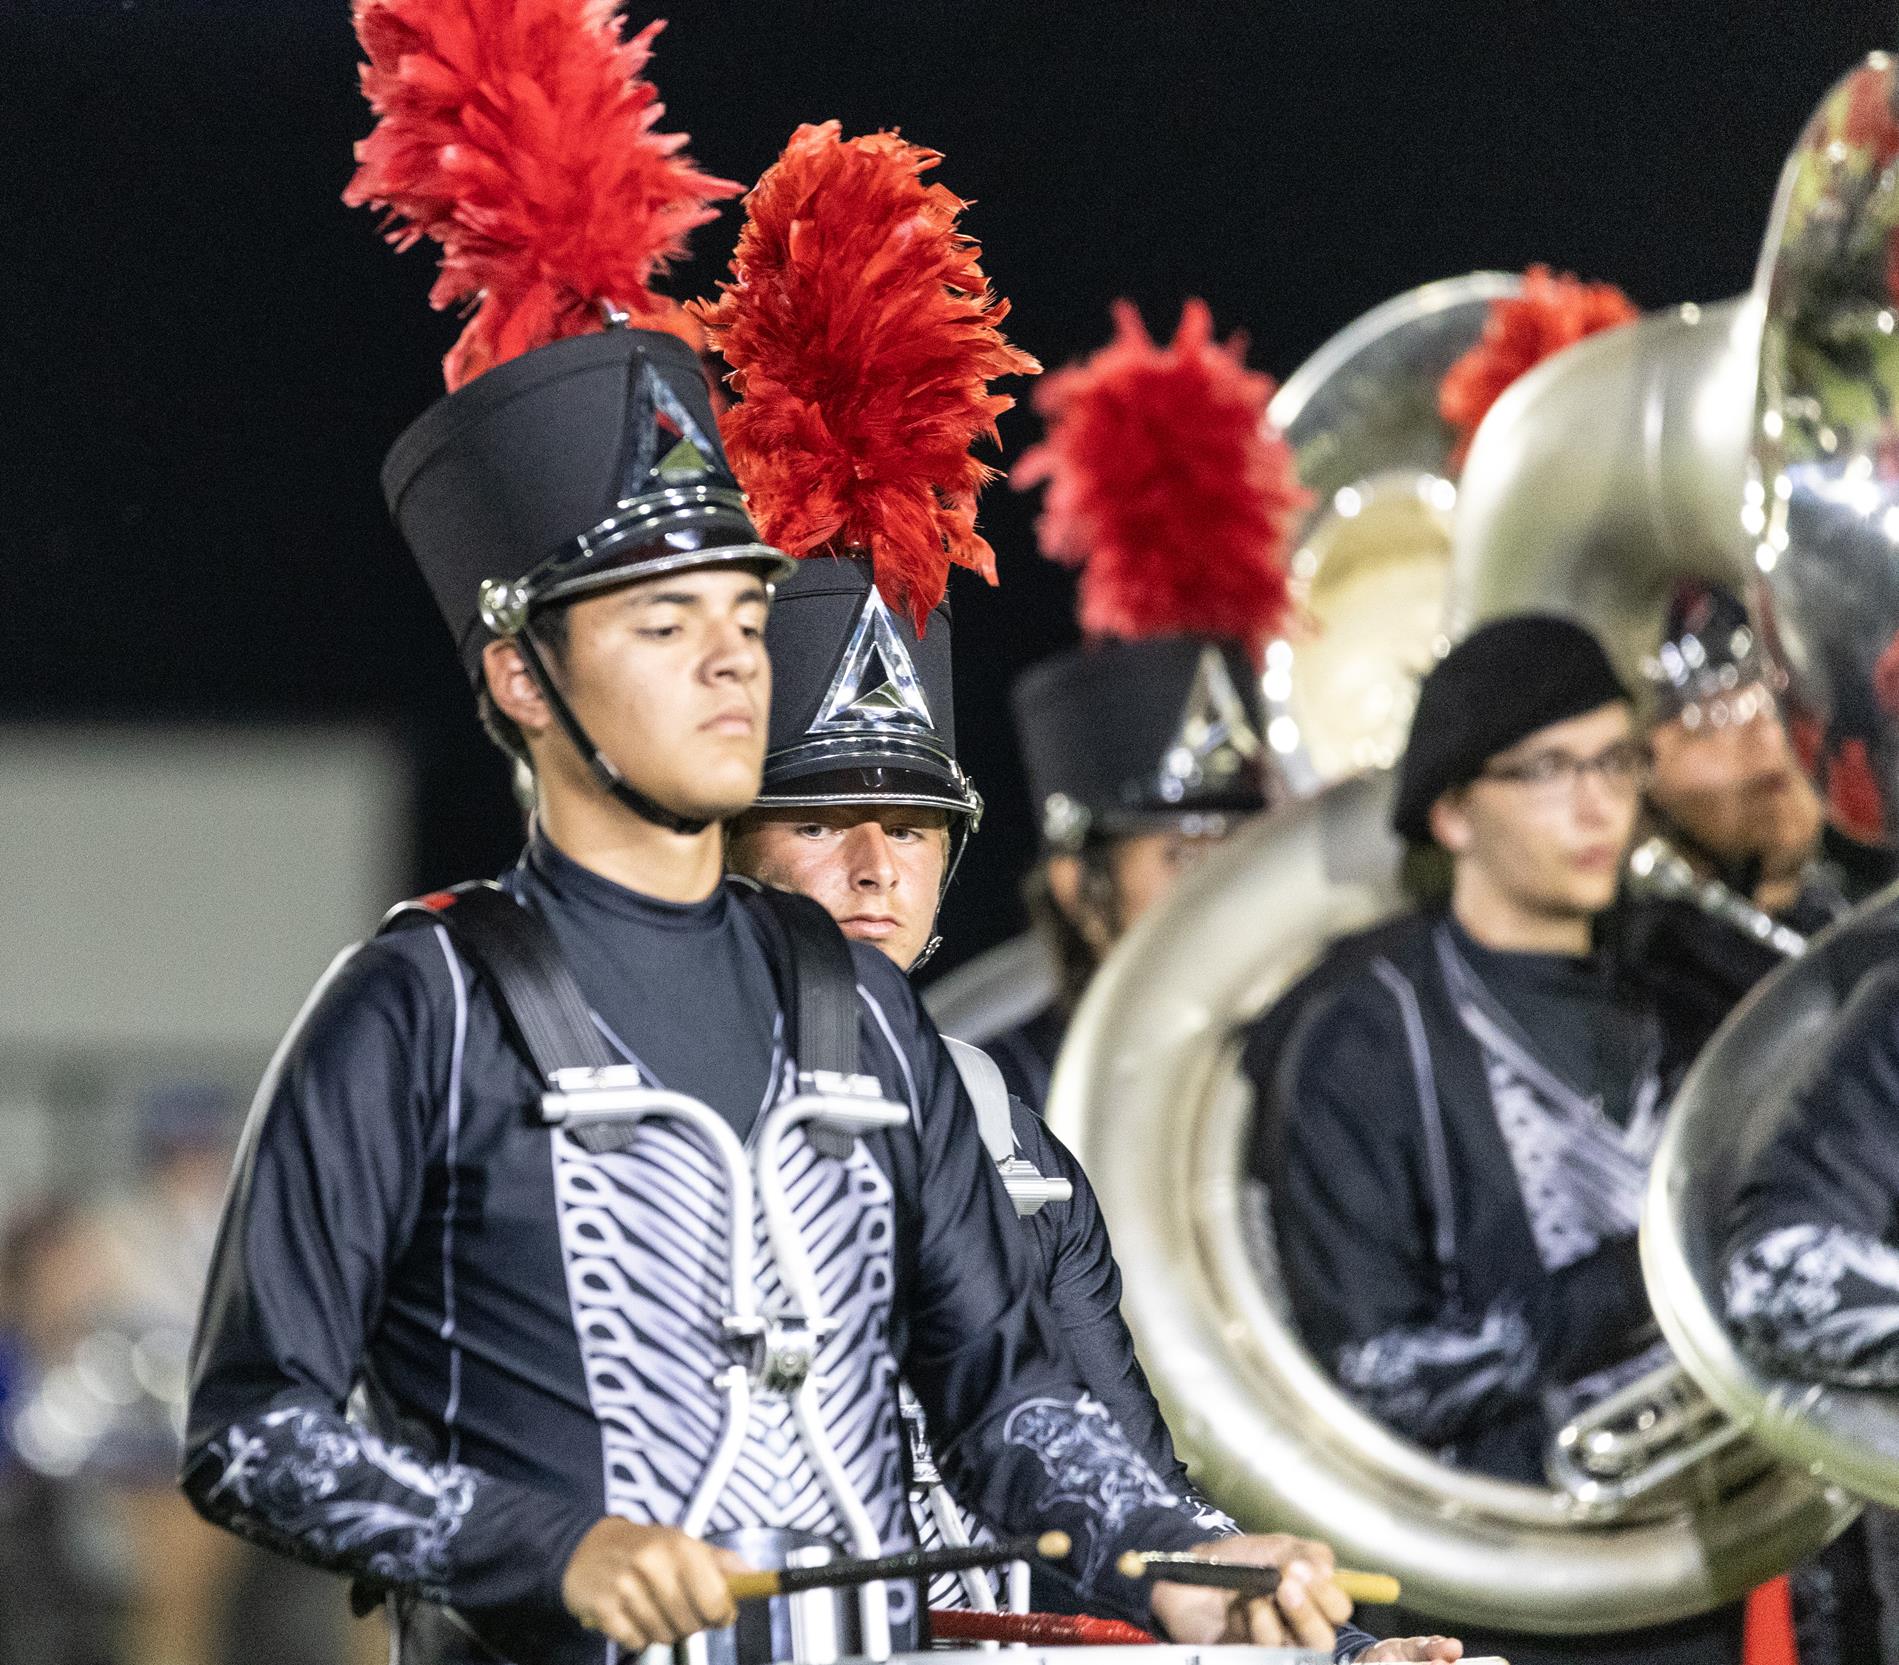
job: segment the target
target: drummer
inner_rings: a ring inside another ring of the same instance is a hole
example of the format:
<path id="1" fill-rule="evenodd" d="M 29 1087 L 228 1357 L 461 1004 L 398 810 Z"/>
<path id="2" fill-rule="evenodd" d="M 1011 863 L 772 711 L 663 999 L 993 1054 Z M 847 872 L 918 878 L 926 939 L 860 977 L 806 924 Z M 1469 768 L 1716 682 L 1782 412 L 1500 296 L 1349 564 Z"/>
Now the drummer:
<path id="1" fill-rule="evenodd" d="M 735 873 L 817 898 L 850 938 L 908 972 L 931 951 L 939 902 L 983 804 L 956 757 L 947 588 L 951 521 L 919 531 L 908 504 L 950 498 L 954 483 L 942 475 L 942 420 L 919 417 L 945 379 L 936 358 L 912 405 L 904 383 L 833 355 L 805 429 L 843 435 L 864 406 L 887 406 L 887 433 L 928 435 L 910 445 L 887 438 L 878 450 L 875 474 L 903 509 L 892 517 L 864 505 L 833 537 L 808 548 L 795 574 L 781 582 L 765 630 L 773 677 L 770 733 L 758 803 L 729 827 L 727 862 Z M 1285 1577 L 1273 1602 L 1254 1605 L 1249 1632 L 1256 1643 L 1296 1642 L 1369 1659 L 1457 1659 L 1456 1643 L 1381 1644 L 1342 1625 L 1351 1605 L 1329 1577 L 1330 1550 L 1283 1536 L 1245 1537 L 1192 1493 L 1118 1314 L 1119 1278 L 1093 1196 L 1075 1161 L 1029 1110 L 1009 1102 L 998 1073 L 983 1055 L 959 1046 L 952 1054 L 989 1155 L 1009 1168 L 1016 1213 L 1025 1215 L 1034 1272 L 1102 1419 L 1131 1440 L 1179 1513 L 1219 1542 L 1222 1556 L 1279 1565 Z M 821 288 L 801 290 L 798 317 L 761 327 L 787 288 L 771 279 L 780 183 L 796 174 L 810 241 L 822 245 L 837 198 L 821 188 L 833 166 L 873 179 L 881 166 L 903 176 L 912 157 L 890 141 L 843 144 L 806 129 L 755 191 L 731 282 L 705 320 L 743 398 L 726 423 L 733 463 L 766 538 L 790 543 L 825 487 L 824 457 L 781 444 L 781 390 L 797 379 L 782 359 L 786 341 L 855 338 L 824 313 Z M 1094 1467 L 1090 1430 L 1072 1442 L 1079 1472 Z M 939 1422 L 952 1451 L 976 1430 Z M 1088 1591 L 1069 1591 L 1068 1604 L 1088 1607 Z"/>
<path id="2" fill-rule="evenodd" d="M 774 675 L 771 739 L 758 803 L 729 828 L 728 862 L 733 871 L 819 899 L 850 938 L 876 947 L 908 971 L 932 950 L 938 905 L 962 848 L 981 817 L 982 801 L 955 757 L 951 671 L 952 616 L 946 600 L 933 611 L 924 635 L 882 603 L 861 560 L 809 559 L 780 589 L 765 632 Z M 1039 1181 L 1060 1180 L 1070 1195 L 1034 1206 L 1025 1220 L 1048 1301 L 1087 1384 L 1175 1492 L 1192 1501 L 1195 1495 L 1143 1375 L 1119 1308 L 1121 1280 L 1094 1194 L 1077 1161 L 1034 1112 L 1004 1093 L 999 1076 L 974 1049 L 950 1043 L 994 1158 L 1031 1168 L 1014 1185 L 1033 1196 Z M 1274 1613 L 1255 1622 L 1255 1640 L 1280 1633 L 1289 1644 L 1337 1649 L 1344 1660 L 1455 1659 L 1455 1649 L 1437 1637 L 1381 1644 L 1342 1621 L 1350 1606 L 1327 1576 L 1333 1558 L 1328 1546 L 1275 1535 L 1233 1541 L 1299 1575 L 1281 1587 Z M 1196 1502 L 1202 1520 L 1217 1531 L 1235 1532 L 1231 1521 Z"/>

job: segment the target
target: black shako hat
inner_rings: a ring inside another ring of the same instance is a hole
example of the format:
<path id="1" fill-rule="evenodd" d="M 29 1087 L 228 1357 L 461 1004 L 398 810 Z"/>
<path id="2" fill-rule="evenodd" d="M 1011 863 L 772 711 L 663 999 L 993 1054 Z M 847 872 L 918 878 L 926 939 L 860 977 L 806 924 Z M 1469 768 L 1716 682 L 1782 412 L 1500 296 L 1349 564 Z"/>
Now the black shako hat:
<path id="1" fill-rule="evenodd" d="M 672 571 L 727 565 L 751 568 L 772 581 L 791 572 L 792 562 L 760 540 L 724 454 L 699 359 L 683 340 L 655 331 L 614 328 L 552 343 L 489 369 L 431 407 L 396 441 L 381 472 L 386 501 L 434 595 L 471 681 L 480 687 L 482 649 L 493 636 L 517 636 L 539 610 L 607 587 Z"/>
<path id="2" fill-rule="evenodd" d="M 1098 639 L 1034 665 L 1015 684 L 1012 701 L 1019 741 L 1044 840 L 1050 848 L 1073 852 L 1089 840 L 1168 824 L 1217 830 L 1230 817 L 1251 815 L 1267 807 L 1261 689 L 1248 655 L 1237 642 L 1181 633 L 1138 640 Z"/>
<path id="3" fill-rule="evenodd" d="M 980 819 L 982 800 L 956 761 L 953 704 L 951 618 L 947 596 L 931 611 L 924 635 L 887 605 L 875 587 L 869 562 L 850 557 L 807 556 L 778 590 L 766 625 L 766 647 L 774 669 L 770 737 L 758 805 L 763 808 L 862 803 L 935 805 L 966 817 L 969 832 Z"/>
<path id="4" fill-rule="evenodd" d="M 1661 721 L 1679 719 L 1692 729 L 1707 721 L 1716 726 L 1750 714 L 1762 686 L 1776 690 L 1780 680 L 1740 599 L 1725 589 L 1697 582 L 1685 582 L 1676 586 L 1657 651 L 1643 661 L 1642 672 L 1654 694 L 1654 717 Z"/>
<path id="5" fill-rule="evenodd" d="M 1417 844 L 1430 842 L 1429 812 L 1441 795 L 1475 779 L 1491 759 L 1542 728 L 1630 698 L 1597 639 L 1574 620 L 1554 615 L 1524 614 L 1486 622 L 1460 641 L 1422 680 L 1405 753 L 1398 768 L 1392 823 L 1398 834 Z"/>

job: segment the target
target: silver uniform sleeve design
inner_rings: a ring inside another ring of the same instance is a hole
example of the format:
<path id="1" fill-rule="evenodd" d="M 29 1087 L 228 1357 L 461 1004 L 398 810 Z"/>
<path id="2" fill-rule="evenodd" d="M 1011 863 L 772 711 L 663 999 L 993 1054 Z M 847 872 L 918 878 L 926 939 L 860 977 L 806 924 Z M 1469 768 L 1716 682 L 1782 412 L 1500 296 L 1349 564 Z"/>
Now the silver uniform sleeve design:
<path id="1" fill-rule="evenodd" d="M 1391 1329 L 1339 1352 L 1335 1371 L 1342 1386 L 1374 1417 L 1427 1444 L 1436 1444 L 1470 1406 L 1496 1392 L 1523 1393 L 1535 1378 L 1539 1363 L 1536 1347 L 1523 1313 L 1499 1304 L 1473 1323 L 1444 1322 Z"/>
<path id="2" fill-rule="evenodd" d="M 1870 1235 L 1838 1226 L 1804 1223 L 1772 1229 L 1730 1260 L 1726 1280 L 1726 1313 L 1748 1351 L 1769 1367 L 1853 1387 L 1899 1386 L 1899 1251 Z"/>
<path id="3" fill-rule="evenodd" d="M 451 1544 L 475 1501 L 478 1476 L 459 1464 L 432 1464 L 390 1445 L 343 1419 L 305 1405 L 272 1410 L 253 1422 L 235 1424 L 206 1450 L 218 1471 L 202 1499 L 210 1512 L 252 1537 L 295 1545 L 299 1554 L 417 1589 L 428 1599 L 449 1574 Z M 366 1496 L 359 1481 L 366 1469 L 382 1482 L 380 1496 Z"/>
<path id="4" fill-rule="evenodd" d="M 1002 1430 L 1005 1443 L 1029 1449 L 1040 1462 L 1049 1482 L 1037 1500 L 1037 1508 L 1044 1511 L 1061 1502 L 1078 1506 L 1088 1514 L 1092 1529 L 1091 1542 L 1081 1559 L 1090 1580 L 1101 1567 L 1123 1521 L 1144 1507 L 1178 1508 L 1182 1500 L 1168 1488 L 1145 1458 L 1127 1441 L 1103 1404 L 1086 1396 L 1070 1403 L 1046 1397 L 1027 1400 L 1010 1412 Z"/>

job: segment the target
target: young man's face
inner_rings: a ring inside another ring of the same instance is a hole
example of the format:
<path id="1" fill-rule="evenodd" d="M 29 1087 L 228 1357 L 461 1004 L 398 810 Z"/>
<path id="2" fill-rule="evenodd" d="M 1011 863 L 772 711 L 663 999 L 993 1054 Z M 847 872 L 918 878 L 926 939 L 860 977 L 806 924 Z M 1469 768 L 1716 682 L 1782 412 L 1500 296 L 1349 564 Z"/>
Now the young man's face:
<path id="1" fill-rule="evenodd" d="M 1441 798 L 1432 810 L 1432 832 L 1452 855 L 1460 888 L 1474 882 L 1509 907 L 1530 917 L 1585 920 L 1605 910 L 1615 897 L 1636 817 L 1643 771 L 1629 706 L 1616 702 L 1538 730 L 1488 762 L 1478 780 Z"/>
<path id="2" fill-rule="evenodd" d="M 707 821 L 727 819 L 750 803 L 760 787 L 770 695 L 770 674 L 762 637 L 769 596 L 760 578 L 730 569 L 709 569 L 646 579 L 570 604 L 565 643 L 554 672 L 581 724 L 609 761 L 639 790 L 678 815 Z M 542 723 L 537 768 L 585 772 L 552 728 Z"/>
<path id="3" fill-rule="evenodd" d="M 1821 803 L 1797 764 L 1776 706 L 1767 690 L 1757 684 L 1729 696 L 1722 707 L 1730 720 L 1717 724 L 1706 717 L 1691 725 L 1679 717 L 1655 726 L 1650 739 L 1653 762 L 1647 790 L 1651 804 L 1719 862 L 1738 864 L 1758 859 L 1763 879 L 1791 878 L 1811 859 L 1823 828 Z"/>
<path id="4" fill-rule="evenodd" d="M 860 804 L 756 811 L 743 817 L 731 830 L 728 863 L 736 872 L 817 900 L 850 938 L 872 944 L 907 971 L 930 940 L 945 877 L 949 850 L 948 811 L 938 808 Z"/>

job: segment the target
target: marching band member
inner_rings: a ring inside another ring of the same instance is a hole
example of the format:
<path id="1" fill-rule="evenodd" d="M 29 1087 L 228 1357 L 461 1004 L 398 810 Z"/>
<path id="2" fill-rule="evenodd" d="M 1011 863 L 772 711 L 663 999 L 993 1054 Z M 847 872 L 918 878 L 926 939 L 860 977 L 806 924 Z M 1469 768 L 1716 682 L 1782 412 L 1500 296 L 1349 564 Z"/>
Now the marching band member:
<path id="1" fill-rule="evenodd" d="M 1649 734 L 1651 762 L 1645 793 L 1645 820 L 1700 876 L 1718 881 L 1780 924 L 1806 937 L 1845 914 L 1848 904 L 1839 876 L 1822 857 L 1822 806 L 1794 756 L 1775 696 L 1776 676 L 1738 599 L 1718 589 L 1688 583 L 1676 591 L 1660 648 L 1644 667 L 1656 702 Z M 1740 933 L 1686 899 L 1626 897 L 1604 922 L 1603 945 L 1656 991 L 1671 1027 L 1704 1042 L 1746 991 L 1782 961 L 1779 949 Z"/>
<path id="2" fill-rule="evenodd" d="M 955 758 L 952 709 L 950 609 L 946 600 L 932 611 L 925 636 L 882 602 L 862 561 L 813 557 L 779 591 L 766 629 L 774 679 L 771 739 L 759 801 L 730 828 L 728 862 L 733 871 L 820 901 L 849 938 L 874 946 L 906 972 L 933 946 L 936 915 L 959 849 L 979 819 L 982 801 Z M 1087 1386 L 1175 1493 L 1190 1501 L 1195 1495 L 1146 1382 L 1119 1311 L 1120 1275 L 1092 1188 L 1071 1152 L 963 1043 L 950 1043 L 991 1155 L 1009 1176 L 1042 1288 Z M 1431 1658 L 1431 1654 L 1363 1654 L 1373 1639 L 1341 1623 L 1351 1607 L 1329 1580 L 1327 1546 L 1276 1536 L 1245 1540 L 1251 1550 L 1300 1574 L 1281 1587 L 1275 1619 L 1287 1644 L 1340 1649 L 1339 1658 Z M 1237 1530 L 1204 1505 L 1200 1517 L 1213 1530 Z M 1272 1637 L 1262 1622 L 1255 1639 Z"/>
<path id="3" fill-rule="evenodd" d="M 1662 644 L 1647 669 L 1657 699 L 1649 736 L 1651 763 L 1646 792 L 1647 817 L 1678 851 L 1772 917 L 1809 936 L 1845 913 L 1848 904 L 1838 879 L 1822 865 L 1823 807 L 1794 754 L 1776 695 L 1780 677 L 1765 655 L 1740 600 L 1722 589 L 1685 583 L 1672 602 Z"/>
<path id="4" fill-rule="evenodd" d="M 982 801 L 955 758 L 951 674 L 951 617 L 947 601 L 933 610 L 925 638 L 882 604 L 858 562 L 809 560 L 779 591 L 766 630 L 774 677 L 772 734 L 759 801 L 730 827 L 728 862 L 735 872 L 818 899 L 850 938 L 874 945 L 906 971 L 933 945 L 936 913 L 960 844 L 979 820 Z M 1029 1165 L 1028 1189 L 1053 1177 L 1069 1190 L 1025 1214 L 1043 1288 L 1087 1384 L 1177 1493 L 1193 1496 L 1118 1309 L 1121 1279 L 1095 1196 L 1077 1160 L 1034 1113 L 1010 1094 L 998 1139 L 985 1125 L 985 1141 L 999 1164 Z M 1420 1637 L 1378 1643 L 1343 1620 L 1350 1606 L 1330 1582 L 1331 1550 L 1322 1544 L 1275 1535 L 1244 1540 L 1261 1557 L 1303 1574 L 1280 1588 L 1277 1620 L 1290 1644 L 1336 1648 L 1340 1660 L 1454 1660 L 1459 1652 L 1446 1638 Z M 851 750 L 816 758 L 812 717 L 833 688 L 842 688 L 856 721 Z M 981 1118 L 981 1064 L 974 1064 L 966 1083 Z M 910 711 L 910 721 L 894 727 L 886 720 L 894 704 Z M 874 662 L 857 646 L 867 635 L 880 643 Z M 959 1065 L 975 1049 L 952 1043 Z M 886 681 L 866 686 L 864 670 Z"/>
<path id="5" fill-rule="evenodd" d="M 766 538 L 802 555 L 798 571 L 780 586 L 765 631 L 775 690 L 759 800 L 729 828 L 728 864 L 737 874 L 816 898 L 849 936 L 909 972 L 932 950 L 938 906 L 983 803 L 956 757 L 948 573 L 953 545 L 886 506 L 961 489 L 968 450 L 944 448 L 943 355 L 914 354 L 934 367 L 928 378 L 903 370 L 897 346 L 926 328 L 941 280 L 926 267 L 907 291 L 883 257 L 913 213 L 914 176 L 936 158 L 887 136 L 840 143 L 833 126 L 802 130 L 748 199 L 749 218 L 721 301 L 700 313 L 741 397 L 723 417 L 728 450 Z M 1120 1278 L 1095 1199 L 1077 1162 L 975 1049 L 951 1044 L 987 1149 L 1010 1179 L 1042 1289 L 1088 1387 L 1168 1486 L 1211 1532 L 1237 1530 L 1195 1497 L 1142 1373 L 1118 1307 Z M 1255 1617 L 1253 1639 L 1335 1648 L 1341 1658 L 1455 1658 L 1454 1648 L 1426 1651 L 1430 1639 L 1380 1645 L 1343 1623 L 1351 1604 L 1330 1580 L 1327 1547 L 1277 1536 L 1226 1539 L 1223 1556 L 1271 1560 L 1289 1575 L 1271 1609 Z M 859 492 L 834 523 L 812 517 L 836 457 L 832 446 L 849 451 Z M 865 327 L 863 269 L 882 269 L 888 288 L 878 312 L 893 328 Z M 810 247 L 826 250 L 826 270 L 797 269 L 785 220 L 797 214 Z M 855 355 L 830 354 L 821 376 L 799 361 L 803 342 L 849 340 Z M 803 449 L 786 446 L 793 402 L 809 420 Z M 955 1507 L 947 1492 L 918 1510 L 922 1531 L 938 1526 L 931 1508 Z"/>
<path id="6" fill-rule="evenodd" d="M 1462 1468 L 1540 1483 L 1547 1440 L 1577 1410 L 1654 1366 L 1661 1357 L 1640 1279 L 1635 1237 L 1644 1182 L 1677 1066 L 1654 1010 L 1591 952 L 1591 926 L 1613 900 L 1637 813 L 1643 758 L 1630 701 L 1595 639 L 1566 619 L 1524 615 L 1478 627 L 1424 678 L 1396 790 L 1393 824 L 1415 847 L 1437 846 L 1450 866 L 1449 901 L 1340 944 L 1292 1000 L 1290 1030 L 1245 1058 L 1265 1112 L 1257 1161 L 1270 1195 L 1286 1289 L 1301 1333 L 1321 1362 L 1372 1415 Z M 1739 1615 L 1727 1612 L 1649 1631 L 1583 1639 L 1471 1636 L 1468 1644 L 1527 1665 L 1582 1659 L 1607 1665 L 1736 1665 Z"/>
<path id="7" fill-rule="evenodd" d="M 747 199 L 748 217 L 718 305 L 700 310 L 738 399 L 722 417 L 729 455 L 765 537 L 803 558 L 777 592 L 765 639 L 775 679 L 769 742 L 758 803 L 729 828 L 728 867 L 754 880 L 814 897 L 851 939 L 876 949 L 907 974 L 932 952 L 938 903 L 984 805 L 956 757 L 948 577 L 958 547 L 908 512 L 912 501 L 969 490 L 969 441 L 990 428 L 1000 400 L 987 396 L 980 358 L 963 375 L 945 374 L 933 310 L 947 307 L 940 271 L 926 258 L 909 268 L 888 258 L 893 247 L 927 255 L 930 246 L 903 237 L 935 155 L 886 135 L 840 142 L 835 124 L 801 130 Z M 1085 1234 L 1064 1280 L 1095 1285 L 1086 1323 L 1062 1322 L 1077 1349 L 1105 1341 L 1102 1357 L 1077 1353 L 1093 1391 L 1176 1491 L 1186 1483 L 1117 1314 L 1118 1280 L 1104 1237 Z M 958 1054 L 993 1153 L 1010 1160 L 1026 1136 L 1038 1175 L 1067 1178 L 1074 1159 L 1026 1112 L 1010 1127 L 1010 1105 L 984 1103 L 981 1079 Z M 973 339 L 998 368 L 1039 369 L 989 328 Z M 1043 1234 L 1069 1215 L 1043 1207 L 1030 1232 L 1046 1274 L 1059 1247 Z M 882 274 L 881 327 L 866 327 L 863 293 Z M 986 546 L 972 540 L 964 557 L 994 582 L 994 564 Z M 815 258 L 800 266 L 788 230 L 796 216 Z M 826 349 L 822 370 L 805 361 L 806 343 L 834 341 L 848 350 Z M 830 485 L 841 458 L 849 460 L 849 498 Z M 959 416 L 966 432 L 954 447 L 941 438 Z M 806 416 L 803 445 L 784 442 Z M 838 513 L 813 513 L 828 493 Z"/>
<path id="8" fill-rule="evenodd" d="M 1752 1162 L 1733 1207 L 1725 1253 L 1725 1312 L 1744 1350 L 1774 1374 L 1856 1388 L 1899 1387 L 1899 1171 L 1891 1129 L 1899 1086 L 1899 966 L 1888 964 L 1871 973 L 1854 993 L 1820 1055 L 1807 1067 L 1785 1124 Z M 1891 1661 L 1899 1654 L 1899 1523 L 1891 1510 L 1869 1505 L 1858 1521 L 1807 1565 L 1789 1574 L 1802 1665 L 1846 1665 L 1853 1661 Z"/>
<path id="9" fill-rule="evenodd" d="M 1717 588 L 1691 582 L 1677 588 L 1657 653 L 1644 666 L 1655 700 L 1645 801 L 1646 819 L 1702 878 L 1714 878 L 1772 919 L 1807 938 L 1843 916 L 1849 905 L 1842 873 L 1825 857 L 1823 808 L 1794 753 L 1777 700 L 1778 678 L 1739 599 Z M 1698 1052 L 1750 988 L 1782 963 L 1783 952 L 1683 899 L 1624 896 L 1599 933 L 1606 948 L 1654 995 L 1669 1032 Z M 1802 1665 L 1839 1665 L 1888 1657 L 1881 1620 L 1896 1580 L 1878 1573 L 1876 1560 L 1892 1561 L 1892 1516 L 1871 1508 L 1815 1557 L 1787 1575 Z M 1769 1302 L 1753 1313 L 1744 1330 L 1770 1359 L 1795 1352 L 1763 1317 Z M 1766 1287 L 1763 1261 L 1744 1259 L 1734 1286 L 1741 1299 Z M 1864 850 L 1854 865 L 1863 884 L 1879 864 Z M 1783 1183 L 1788 1169 L 1776 1168 L 1774 1184 Z"/>
<path id="10" fill-rule="evenodd" d="M 611 11 L 554 0 L 511 0 L 471 34 L 421 0 L 366 0 L 356 15 L 379 115 L 351 192 L 445 245 L 439 303 L 480 296 L 448 366 L 453 391 L 400 438 L 384 470 L 385 491 L 496 733 L 532 765 L 539 809 L 527 853 L 500 885 L 436 894 L 331 968 L 273 1062 L 247 1128 L 194 1350 L 184 1486 L 214 1521 L 395 1597 L 406 1658 L 600 1661 L 732 1620 L 720 1532 L 764 1525 L 854 1547 L 908 1542 L 894 1386 L 900 1366 L 938 1426 L 960 1431 L 938 1454 L 963 1497 L 997 1529 L 1068 1529 L 1085 1597 L 1138 1612 L 1146 1595 L 1112 1570 L 1121 1548 L 1204 1545 L 1208 1537 L 1081 1384 L 1032 1277 L 1021 1234 L 940 1041 L 888 960 L 836 942 L 817 910 L 755 905 L 723 886 L 720 823 L 755 797 L 766 737 L 768 586 L 789 564 L 757 536 L 726 464 L 695 353 L 649 323 L 669 316 L 645 282 L 720 193 L 654 125 L 652 89 L 638 78 L 654 30 L 625 41 Z M 850 1046 L 882 1099 L 817 1132 L 791 1120 L 805 1038 Z M 1253 1603 L 1157 1582 L 1151 1619 L 1181 1641 L 1247 1635 Z M 992 322 L 986 285 L 966 257 L 965 325 Z M 641 1118 L 586 1103 L 601 1093 L 665 1106 Z M 732 1217 L 750 1163 L 760 1190 L 752 1216 Z M 756 1234 L 757 1278 L 738 1271 Z"/>
<path id="11" fill-rule="evenodd" d="M 1050 377 L 1034 401 L 1048 422 L 1046 439 L 1021 458 L 1012 478 L 1019 487 L 1047 486 L 1038 532 L 1044 554 L 1081 570 L 1077 604 L 1085 642 L 1030 669 L 1013 690 L 1014 717 L 1044 851 L 1030 885 L 1030 909 L 1059 969 L 1060 992 L 1048 1007 L 986 1043 L 1017 1096 L 1040 1110 L 1069 1018 L 1096 967 L 1121 935 L 1196 861 L 1270 801 L 1256 658 L 1287 612 L 1286 545 L 1302 498 L 1289 447 L 1265 422 L 1272 381 L 1245 367 L 1242 344 L 1216 342 L 1206 304 L 1189 300 L 1172 343 L 1156 345 L 1129 303 L 1116 307 L 1116 339 L 1085 362 Z"/>

